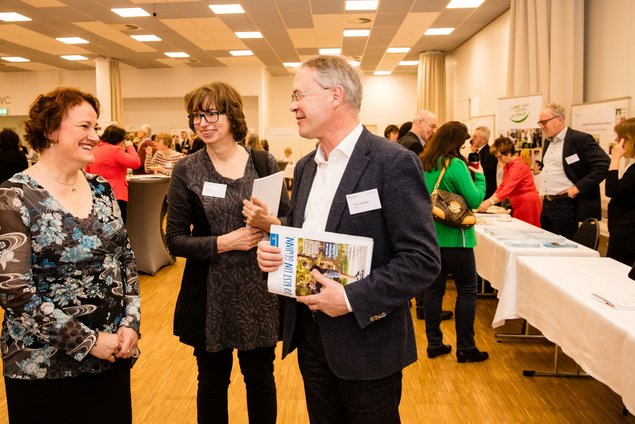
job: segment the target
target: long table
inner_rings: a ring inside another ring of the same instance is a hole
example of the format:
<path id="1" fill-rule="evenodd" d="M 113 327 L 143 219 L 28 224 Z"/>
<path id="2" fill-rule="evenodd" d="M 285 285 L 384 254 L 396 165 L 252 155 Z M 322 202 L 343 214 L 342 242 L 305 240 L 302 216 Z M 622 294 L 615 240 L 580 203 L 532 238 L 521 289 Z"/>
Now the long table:
<path id="1" fill-rule="evenodd" d="M 506 319 L 520 318 L 517 309 L 517 288 L 518 284 L 517 261 L 518 256 L 598 257 L 599 253 L 594 250 L 567 240 L 507 215 L 497 215 L 477 214 L 478 222 L 475 227 L 477 244 L 474 250 L 476 262 L 477 273 L 484 279 L 489 281 L 494 288 L 498 290 L 499 301 L 492 324 L 494 328 L 504 325 Z M 562 240 L 562 243 L 575 245 L 577 247 L 569 247 L 552 248 L 542 245 L 550 240 Z"/>
<path id="2" fill-rule="evenodd" d="M 533 326 L 541 331 L 546 338 L 555 343 L 590 375 L 608 386 L 622 397 L 624 405 L 631 411 L 635 411 L 635 310 L 625 310 L 615 309 L 597 299 L 594 294 L 604 297 L 615 297 L 625 300 L 630 297 L 635 304 L 635 282 L 627 277 L 630 267 L 609 258 L 596 258 L 518 257 L 517 312 Z"/>

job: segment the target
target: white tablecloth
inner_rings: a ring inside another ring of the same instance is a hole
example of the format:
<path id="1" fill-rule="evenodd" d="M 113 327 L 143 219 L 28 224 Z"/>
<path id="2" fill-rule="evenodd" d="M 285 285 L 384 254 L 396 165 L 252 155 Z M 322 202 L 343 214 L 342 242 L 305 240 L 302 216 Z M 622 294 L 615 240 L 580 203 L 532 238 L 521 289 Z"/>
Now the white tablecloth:
<path id="1" fill-rule="evenodd" d="M 517 256 L 546 256 L 559 257 L 574 256 L 595 257 L 600 256 L 598 252 L 581 245 L 575 247 L 551 248 L 541 245 L 550 238 L 556 240 L 558 236 L 516 219 L 505 221 L 499 219 L 509 219 L 509 216 L 489 215 L 478 214 L 479 223 L 475 227 L 476 231 L 477 245 L 474 250 L 475 254 L 477 272 L 482 278 L 489 281 L 493 287 L 497 289 L 499 301 L 492 325 L 498 327 L 504 324 L 506 319 L 520 318 L 517 312 Z M 519 246 L 523 241 L 527 241 L 526 245 L 535 244 L 535 247 L 512 246 L 516 241 Z M 515 231 L 520 235 L 517 239 L 512 238 Z M 571 241 L 563 239 L 566 243 L 575 244 Z M 543 238 L 537 241 L 533 236 Z M 522 239 L 521 235 L 525 235 L 527 240 Z M 497 237 L 496 231 L 500 232 Z"/>
<path id="2" fill-rule="evenodd" d="M 595 299 L 593 293 L 607 294 L 624 298 L 628 296 L 635 297 L 635 282 L 627 277 L 630 267 L 608 258 L 577 258 L 521 257 L 518 261 L 518 314 L 542 332 L 544 336 L 558 345 L 589 374 L 609 387 L 621 396 L 625 405 L 631 412 L 635 411 L 635 310 L 617 310 Z"/>

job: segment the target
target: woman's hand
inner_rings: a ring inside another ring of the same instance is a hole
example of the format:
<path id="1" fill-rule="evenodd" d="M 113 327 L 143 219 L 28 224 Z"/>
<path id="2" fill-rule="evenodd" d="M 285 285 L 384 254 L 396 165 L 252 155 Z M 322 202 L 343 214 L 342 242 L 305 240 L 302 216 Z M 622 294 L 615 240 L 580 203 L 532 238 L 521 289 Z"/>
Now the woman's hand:
<path id="1" fill-rule="evenodd" d="M 476 211 L 476 212 L 483 213 L 487 211 L 487 210 L 491 205 L 490 201 L 488 200 L 484 200 Z"/>
<path id="2" fill-rule="evenodd" d="M 278 247 L 271 246 L 269 241 L 263 240 L 258 244 L 257 257 L 257 261 L 260 268 L 263 272 L 274 272 L 281 266 L 283 262 L 283 258 Z"/>
<path id="3" fill-rule="evenodd" d="M 620 139 L 620 140 L 611 150 L 611 158 L 614 159 L 618 159 L 618 160 L 622 158 L 624 154 L 624 139 Z"/>
<path id="4" fill-rule="evenodd" d="M 117 358 L 129 358 L 133 356 L 137 348 L 138 336 L 136 331 L 128 327 L 123 326 L 118 329 L 117 334 L 120 338 L 121 342 L 121 346 L 119 352 L 114 355 Z"/>
<path id="5" fill-rule="evenodd" d="M 243 227 L 238 229 L 217 238 L 217 252 L 221 253 L 234 250 L 241 251 L 247 251 L 257 246 L 257 245 L 262 239 L 264 234 L 263 231 L 257 228 L 247 227 Z"/>
<path id="6" fill-rule="evenodd" d="M 97 341 L 89 352 L 92 355 L 100 359 L 106 360 L 110 362 L 115 362 L 115 356 L 120 352 L 122 344 L 121 338 L 119 334 L 115 334 L 100 332 L 99 331 Z"/>
<path id="7" fill-rule="evenodd" d="M 252 196 L 252 200 L 243 200 L 243 208 L 242 213 L 248 226 L 258 228 L 268 233 L 272 224 L 279 225 L 281 221 L 269 213 L 266 203 L 257 198 Z"/>
<path id="8" fill-rule="evenodd" d="M 153 148 L 151 146 L 147 146 L 145 149 L 146 154 L 152 156 L 153 152 Z"/>

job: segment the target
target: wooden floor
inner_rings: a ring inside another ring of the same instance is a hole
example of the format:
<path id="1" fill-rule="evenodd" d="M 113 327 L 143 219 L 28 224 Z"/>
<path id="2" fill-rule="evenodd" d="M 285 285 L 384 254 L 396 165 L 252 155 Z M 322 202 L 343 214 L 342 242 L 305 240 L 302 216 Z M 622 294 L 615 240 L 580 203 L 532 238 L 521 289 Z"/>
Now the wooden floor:
<path id="1" fill-rule="evenodd" d="M 478 298 L 476 330 L 477 347 L 490 352 L 490 360 L 480 364 L 457 364 L 454 353 L 431 360 L 425 357 L 425 321 L 415 321 L 420 360 L 404 370 L 403 395 L 400 409 L 403 423 L 635 423 L 633 416 L 623 417 L 621 398 L 602 384 L 590 378 L 581 379 L 522 376 L 522 369 L 547 369 L 551 367 L 554 346 L 545 342 L 513 342 L 497 343 L 491 325 L 496 299 Z M 173 309 L 180 282 L 184 261 L 180 258 L 176 264 L 163 268 L 155 277 L 141 276 L 142 304 L 142 324 L 141 357 L 133 370 L 132 381 L 134 424 L 181 423 L 196 423 L 196 367 L 191 348 L 180 344 L 172 334 Z M 283 361 L 277 359 L 275 372 L 278 390 L 278 422 L 282 424 L 308 423 L 301 379 L 294 354 Z M 235 424 L 247 423 L 244 385 L 239 370 L 235 365 L 230 388 L 230 423 Z M 454 319 L 441 324 L 448 342 L 455 346 Z M 0 424 L 7 423 L 4 387 L 0 387 Z M 455 294 L 453 284 L 449 285 L 444 309 L 453 309 Z M 517 330 L 519 322 L 507 325 L 502 330 Z M 565 368 L 573 369 L 575 364 L 565 360 Z M 390 355 L 389 346 L 385 354 Z"/>

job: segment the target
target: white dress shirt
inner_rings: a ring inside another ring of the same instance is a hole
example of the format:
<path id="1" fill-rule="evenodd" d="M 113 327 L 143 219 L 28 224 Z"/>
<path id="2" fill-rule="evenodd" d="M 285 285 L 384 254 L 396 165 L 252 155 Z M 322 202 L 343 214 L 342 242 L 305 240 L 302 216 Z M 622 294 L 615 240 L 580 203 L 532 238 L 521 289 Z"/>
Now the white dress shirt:
<path id="1" fill-rule="evenodd" d="M 563 163 L 563 150 L 567 127 L 565 127 L 550 143 L 543 159 L 543 168 L 541 172 L 542 182 L 540 185 L 540 196 L 549 195 L 557 195 L 568 189 L 574 185 L 565 174 Z"/>

